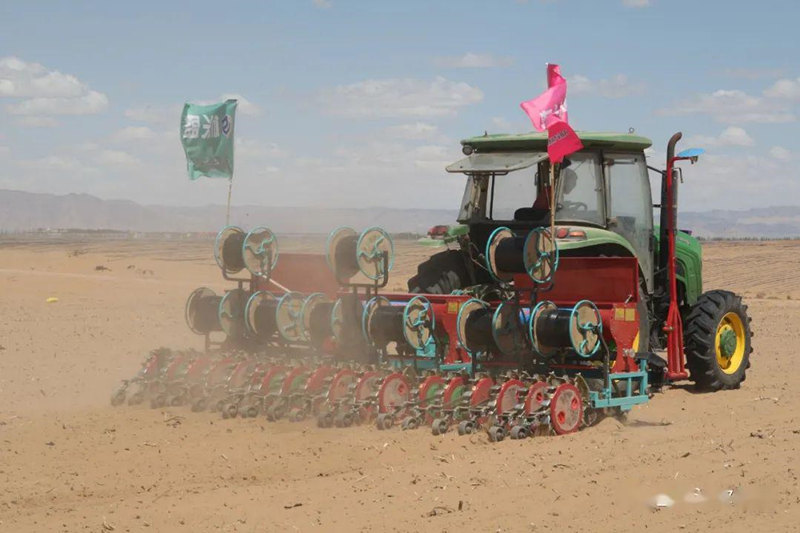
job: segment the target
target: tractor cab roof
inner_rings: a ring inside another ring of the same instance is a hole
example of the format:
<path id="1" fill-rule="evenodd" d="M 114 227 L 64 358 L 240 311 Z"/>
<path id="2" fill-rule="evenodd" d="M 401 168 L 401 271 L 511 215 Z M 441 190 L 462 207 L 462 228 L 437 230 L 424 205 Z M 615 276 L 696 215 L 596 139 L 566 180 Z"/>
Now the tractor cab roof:
<path id="1" fill-rule="evenodd" d="M 478 152 L 509 151 L 529 151 L 546 152 L 548 137 L 546 132 L 533 132 L 520 134 L 488 134 L 464 139 L 460 142 L 464 147 L 468 146 Z M 585 148 L 593 148 L 593 147 L 626 151 L 641 151 L 651 146 L 653 141 L 645 137 L 627 133 L 599 132 L 590 132 L 576 131 Z"/>

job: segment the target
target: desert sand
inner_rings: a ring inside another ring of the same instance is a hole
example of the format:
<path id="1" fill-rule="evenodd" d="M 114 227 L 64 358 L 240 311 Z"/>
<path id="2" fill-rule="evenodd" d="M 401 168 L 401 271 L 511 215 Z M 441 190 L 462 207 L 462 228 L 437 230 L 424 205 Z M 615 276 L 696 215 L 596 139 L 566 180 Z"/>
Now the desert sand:
<path id="1" fill-rule="evenodd" d="M 219 414 L 189 412 L 188 408 L 111 407 L 108 399 L 121 380 L 134 375 L 148 351 L 159 346 L 202 348 L 202 340 L 184 325 L 183 305 L 191 290 L 204 284 L 220 292 L 226 287 L 213 260 L 210 241 L 57 240 L 30 242 L 14 238 L 0 243 L 0 531 L 599 531 L 797 531 L 800 527 L 800 389 L 795 382 L 800 312 L 800 242 L 709 243 L 705 249 L 705 289 L 728 288 L 744 294 L 753 318 L 754 352 L 746 381 L 740 390 L 698 395 L 687 385 L 672 386 L 630 413 L 625 424 L 611 418 L 573 435 L 489 443 L 484 433 L 462 438 L 453 432 L 437 438 L 425 430 L 380 432 L 371 427 L 321 430 L 312 421 L 267 423 L 264 419 L 222 420 Z M 399 288 L 430 249 L 400 242 L 392 286 Z M 287 238 L 285 249 L 321 249 L 321 240 Z M 656 511 L 646 502 L 660 492 L 676 500 L 673 507 Z M 708 502 L 686 503 L 683 496 L 699 488 Z M 732 502 L 719 502 L 719 494 L 732 489 Z"/>

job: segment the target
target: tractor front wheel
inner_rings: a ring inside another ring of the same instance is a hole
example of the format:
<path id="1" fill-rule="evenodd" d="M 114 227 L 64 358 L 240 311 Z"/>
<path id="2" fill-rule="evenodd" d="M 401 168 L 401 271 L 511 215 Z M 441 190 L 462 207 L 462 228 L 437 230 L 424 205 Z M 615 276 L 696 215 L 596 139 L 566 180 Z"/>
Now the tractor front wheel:
<path id="1" fill-rule="evenodd" d="M 747 307 L 742 301 L 741 297 L 732 292 L 723 290 L 715 290 L 702 294 L 691 310 L 686 320 L 684 334 L 684 340 L 687 362 L 691 378 L 699 389 L 712 391 L 738 388 L 745 379 L 745 373 L 749 365 L 749 358 L 752 351 L 751 340 L 750 318 L 747 313 Z"/>

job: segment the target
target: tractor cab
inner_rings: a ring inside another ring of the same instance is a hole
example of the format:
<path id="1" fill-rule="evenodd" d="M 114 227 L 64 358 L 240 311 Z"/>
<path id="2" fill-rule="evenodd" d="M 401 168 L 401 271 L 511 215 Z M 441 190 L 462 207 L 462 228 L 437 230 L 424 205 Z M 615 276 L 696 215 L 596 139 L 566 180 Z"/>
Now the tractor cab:
<path id="1" fill-rule="evenodd" d="M 650 139 L 630 134 L 580 133 L 585 149 L 571 155 L 555 168 L 555 206 L 551 206 L 551 169 L 546 149 L 547 135 L 534 133 L 519 135 L 488 135 L 462 140 L 465 157 L 447 167 L 448 172 L 466 174 L 467 180 L 459 215 L 459 222 L 469 226 L 470 241 L 480 249 L 496 227 L 505 226 L 524 234 L 534 227 L 549 227 L 553 216 L 560 248 L 565 255 L 583 255 L 634 256 L 638 258 L 644 283 L 651 291 L 653 284 L 654 246 L 653 210 L 651 191 L 644 149 L 651 145 Z"/>

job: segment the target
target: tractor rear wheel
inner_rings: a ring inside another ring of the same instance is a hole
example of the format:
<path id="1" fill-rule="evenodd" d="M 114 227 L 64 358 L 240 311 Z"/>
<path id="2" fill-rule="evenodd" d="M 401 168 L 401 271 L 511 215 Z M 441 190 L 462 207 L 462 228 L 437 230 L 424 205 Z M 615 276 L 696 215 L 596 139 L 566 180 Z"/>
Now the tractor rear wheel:
<path id="1" fill-rule="evenodd" d="M 747 313 L 747 307 L 742 301 L 741 297 L 732 292 L 723 290 L 715 290 L 702 294 L 691 310 L 685 323 L 684 340 L 687 362 L 691 378 L 699 389 L 712 391 L 738 388 L 745 379 L 745 373 L 749 365 L 749 358 L 752 351 L 751 340 L 750 318 Z"/>
<path id="2" fill-rule="evenodd" d="M 427 260 L 420 264 L 416 275 L 409 279 L 408 288 L 410 293 L 435 294 L 449 294 L 453 291 L 471 285 L 470 278 L 464 256 L 460 250 L 447 250 L 433 255 Z"/>

